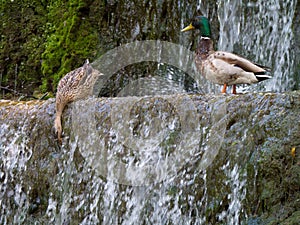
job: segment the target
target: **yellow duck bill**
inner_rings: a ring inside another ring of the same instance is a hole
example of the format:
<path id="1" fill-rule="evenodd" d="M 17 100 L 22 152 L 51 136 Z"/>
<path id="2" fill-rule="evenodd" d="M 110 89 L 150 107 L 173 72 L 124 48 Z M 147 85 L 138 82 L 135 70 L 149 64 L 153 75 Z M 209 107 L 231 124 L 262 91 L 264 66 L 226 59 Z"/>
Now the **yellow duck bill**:
<path id="1" fill-rule="evenodd" d="M 183 32 L 195 29 L 195 27 L 191 24 L 181 30 L 181 32 Z"/>

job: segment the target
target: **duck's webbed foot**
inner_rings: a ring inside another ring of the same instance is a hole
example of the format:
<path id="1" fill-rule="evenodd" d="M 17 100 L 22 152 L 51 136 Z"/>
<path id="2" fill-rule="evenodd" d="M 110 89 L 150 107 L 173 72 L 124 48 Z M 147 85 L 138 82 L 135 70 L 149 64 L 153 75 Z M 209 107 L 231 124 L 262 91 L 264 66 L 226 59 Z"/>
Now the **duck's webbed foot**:
<path id="1" fill-rule="evenodd" d="M 232 88 L 232 94 L 237 94 L 236 89 L 236 85 L 233 85 Z"/>
<path id="2" fill-rule="evenodd" d="M 224 84 L 222 89 L 221 93 L 226 93 L 227 85 L 228 84 Z"/>

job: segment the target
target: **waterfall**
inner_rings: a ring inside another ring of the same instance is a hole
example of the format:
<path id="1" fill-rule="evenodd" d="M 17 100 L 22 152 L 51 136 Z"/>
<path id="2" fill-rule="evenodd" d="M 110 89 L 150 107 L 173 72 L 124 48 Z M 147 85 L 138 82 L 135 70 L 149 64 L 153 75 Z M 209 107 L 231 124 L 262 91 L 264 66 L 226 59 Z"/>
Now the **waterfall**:
<path id="1" fill-rule="evenodd" d="M 152 40 L 138 42 L 120 45 L 91 64 L 105 74 L 113 75 L 126 66 L 151 61 L 157 62 L 156 73 L 151 77 L 142 77 L 128 84 L 113 98 L 90 98 L 69 104 L 63 115 L 64 138 L 62 146 L 58 146 L 52 131 L 54 116 L 54 100 L 10 103 L 0 100 L 0 224 L 120 224 L 124 225 L 141 224 L 189 224 L 193 225 L 216 224 L 247 224 L 252 218 L 253 224 L 260 224 L 257 217 L 271 212 L 282 213 L 272 208 L 273 195 L 269 188 L 282 191 L 283 187 L 277 184 L 278 180 L 284 180 L 286 186 L 285 193 L 277 199 L 281 207 L 284 201 L 291 201 L 288 191 L 293 192 L 293 197 L 297 202 L 297 180 L 292 182 L 287 179 L 297 173 L 297 159 L 289 153 L 291 148 L 299 148 L 299 126 L 293 122 L 299 119 L 299 93 L 269 93 L 265 95 L 252 92 L 261 91 L 280 92 L 290 90 L 294 81 L 292 77 L 294 62 L 292 22 L 297 1 L 263 0 L 252 1 L 242 0 L 218 0 L 216 9 L 214 2 L 199 0 L 189 4 L 185 1 L 162 1 L 125 1 L 128 11 L 113 13 L 109 31 L 116 31 L 115 36 L 126 33 L 120 24 L 126 20 L 127 13 L 133 16 L 138 8 L 142 8 L 144 17 L 138 21 L 130 20 L 134 25 L 127 30 L 131 36 L 128 41 L 134 41 L 150 30 L 162 24 L 170 26 L 157 29 L 162 33 L 167 30 L 177 44 L 170 41 Z M 191 37 L 179 34 L 180 30 L 196 12 L 219 20 L 219 29 L 217 49 L 230 51 L 272 68 L 273 78 L 256 85 L 240 87 L 240 91 L 251 92 L 244 95 L 188 95 L 189 77 L 198 81 L 198 87 L 190 87 L 192 91 L 200 89 L 204 93 L 218 92 L 215 85 L 196 77 L 194 69 L 190 67 L 192 53 L 188 50 L 192 45 Z M 280 148 L 284 149 L 273 157 L 267 154 Z M 175 35 L 173 29 L 172 18 L 178 20 Z M 109 0 L 111 8 L 121 6 Z M 102 86 L 93 89 L 97 95 Z M 268 169 L 270 161 L 275 164 Z M 123 14 L 119 21 L 118 13 Z M 118 79 L 109 81 L 118 83 Z M 103 67 L 105 59 L 107 68 Z M 170 17 L 164 20 L 167 13 Z M 274 177 L 279 173 L 281 177 Z M 292 166 L 296 168 L 293 173 Z"/>
<path id="2" fill-rule="evenodd" d="M 295 55 L 293 48 L 293 38 L 292 24 L 296 7 L 297 0 L 282 1 L 278 0 L 262 1 L 264 0 L 253 1 L 237 0 L 239 1 L 218 0 L 218 16 L 220 24 L 220 36 L 218 44 L 218 49 L 233 52 L 243 56 L 257 63 L 270 67 L 273 78 L 260 84 L 258 89 L 255 85 L 244 89 L 250 91 L 256 90 L 265 91 L 280 92 L 289 90 L 293 87 L 295 80 L 293 79 Z"/>

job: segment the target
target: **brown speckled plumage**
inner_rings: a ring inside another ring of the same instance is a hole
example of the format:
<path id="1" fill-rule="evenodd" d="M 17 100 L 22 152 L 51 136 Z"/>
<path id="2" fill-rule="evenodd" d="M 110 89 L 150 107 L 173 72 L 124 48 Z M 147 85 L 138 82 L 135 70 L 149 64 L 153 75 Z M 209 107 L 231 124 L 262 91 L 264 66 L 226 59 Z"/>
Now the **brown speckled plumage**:
<path id="1" fill-rule="evenodd" d="M 57 87 L 56 102 L 56 114 L 54 126 L 57 133 L 58 140 L 61 144 L 62 140 L 62 126 L 61 119 L 63 111 L 66 105 L 71 102 L 80 99 L 87 97 L 92 95 L 94 85 L 100 75 L 103 75 L 99 71 L 95 69 L 90 65 L 88 59 L 85 64 L 81 67 L 74 70 L 66 74 L 60 81 Z"/>

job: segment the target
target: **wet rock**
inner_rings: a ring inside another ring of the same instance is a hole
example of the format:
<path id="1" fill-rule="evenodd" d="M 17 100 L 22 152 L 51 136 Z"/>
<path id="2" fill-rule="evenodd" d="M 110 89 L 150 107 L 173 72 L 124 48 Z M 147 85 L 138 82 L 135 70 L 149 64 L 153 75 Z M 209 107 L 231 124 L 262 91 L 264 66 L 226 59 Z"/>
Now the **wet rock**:
<path id="1" fill-rule="evenodd" d="M 252 93 L 237 95 L 191 95 L 183 94 L 140 97 L 92 98 L 75 102 L 68 106 L 63 115 L 64 138 L 62 147 L 58 145 L 53 129 L 55 111 L 54 100 L 21 102 L 0 101 L 1 138 L 0 149 L 0 185 L 1 204 L 0 223 L 23 223 L 38 222 L 50 224 L 64 223 L 69 224 L 79 223 L 86 224 L 139 223 L 150 224 L 236 224 L 240 223 L 261 224 L 296 224 L 299 219 L 299 208 L 300 166 L 299 162 L 300 134 L 300 91 L 284 93 Z"/>

